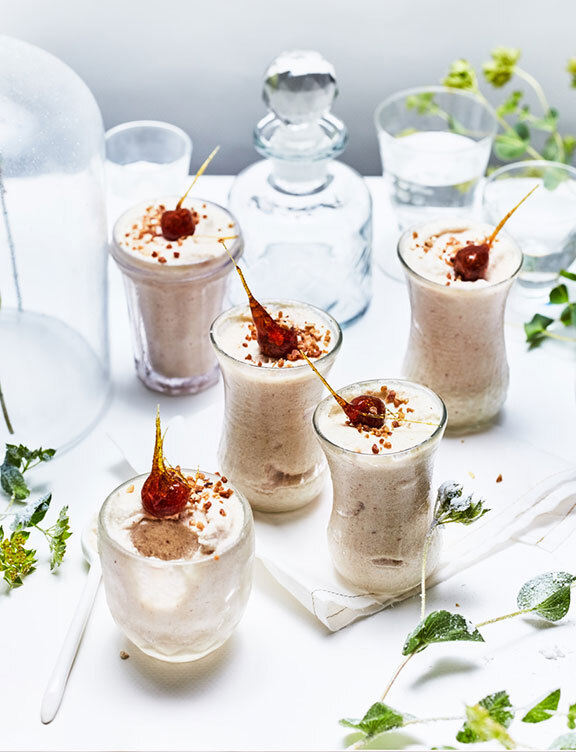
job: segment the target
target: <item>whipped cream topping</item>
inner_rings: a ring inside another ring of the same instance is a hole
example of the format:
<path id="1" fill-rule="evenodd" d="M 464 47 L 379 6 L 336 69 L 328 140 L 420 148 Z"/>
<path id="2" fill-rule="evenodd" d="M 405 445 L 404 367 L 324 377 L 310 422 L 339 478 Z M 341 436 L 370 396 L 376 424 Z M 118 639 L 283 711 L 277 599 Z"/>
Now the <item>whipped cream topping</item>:
<path id="1" fill-rule="evenodd" d="M 187 558 L 193 561 L 219 557 L 239 536 L 244 523 L 244 513 L 242 504 L 236 492 L 222 477 L 201 472 L 198 476 L 196 471 L 183 471 L 193 481 L 198 477 L 197 489 L 186 509 L 177 517 L 179 524 L 186 526 L 197 536 L 198 545 Z M 132 540 L 132 531 L 142 520 L 151 519 L 143 510 L 141 502 L 141 490 L 148 475 L 143 475 L 126 482 L 110 497 L 110 502 L 106 505 L 104 524 L 111 538 L 128 551 L 139 556 L 141 555 Z"/>
<path id="2" fill-rule="evenodd" d="M 344 412 L 332 396 L 326 399 L 317 410 L 315 421 L 319 432 L 332 443 L 349 451 L 364 454 L 392 454 L 418 446 L 432 435 L 441 423 L 443 411 L 440 400 L 429 392 L 407 382 L 391 380 L 383 382 L 379 389 L 365 389 L 361 383 L 338 391 L 348 402 L 364 393 L 379 398 L 385 403 L 386 417 L 382 428 L 374 428 L 352 425 Z"/>
<path id="3" fill-rule="evenodd" d="M 184 201 L 183 208 L 189 209 L 195 216 L 196 226 L 194 234 L 174 241 L 169 241 L 163 237 L 160 223 L 163 210 L 174 210 L 180 197 L 169 197 L 165 199 L 140 204 L 127 211 L 117 222 L 114 231 L 115 240 L 119 248 L 134 258 L 159 266 L 165 265 L 176 266 L 192 264 L 216 258 L 226 253 L 218 238 L 229 238 L 239 233 L 237 224 L 230 213 L 218 205 L 197 198 L 189 198 Z M 227 241 L 228 249 L 232 246 L 234 239 Z"/>
<path id="4" fill-rule="evenodd" d="M 213 333 L 217 346 L 228 355 L 247 364 L 265 368 L 291 368 L 297 366 L 309 366 L 297 351 L 283 359 L 272 358 L 264 355 L 261 351 L 257 339 L 256 328 L 253 322 L 249 305 L 232 308 L 227 315 L 220 319 Z M 332 350 L 337 340 L 337 336 L 321 312 L 312 307 L 289 302 L 262 304 L 273 318 L 280 323 L 298 328 L 299 345 L 311 360 L 315 360 L 325 355 Z"/>
<path id="5" fill-rule="evenodd" d="M 426 279 L 445 286 L 467 289 L 484 287 L 497 284 L 511 277 L 517 270 L 521 262 L 521 253 L 515 242 L 503 232 L 499 233 L 492 245 L 485 278 L 474 281 L 465 281 L 456 277 L 451 260 L 459 249 L 471 244 L 479 245 L 486 242 L 494 228 L 490 225 L 461 220 L 431 222 L 413 229 L 401 243 L 400 253 L 409 268 Z"/>

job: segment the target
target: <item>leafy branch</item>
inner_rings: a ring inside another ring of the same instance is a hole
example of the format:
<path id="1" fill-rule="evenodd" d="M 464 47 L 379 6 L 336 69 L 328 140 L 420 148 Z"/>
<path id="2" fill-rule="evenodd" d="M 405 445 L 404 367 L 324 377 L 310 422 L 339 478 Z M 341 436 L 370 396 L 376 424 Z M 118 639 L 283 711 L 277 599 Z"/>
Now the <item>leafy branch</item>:
<path id="1" fill-rule="evenodd" d="M 534 114 L 525 99 L 525 92 L 521 89 L 514 89 L 500 105 L 493 106 L 481 89 L 479 83 L 479 77 L 473 65 L 467 59 L 458 59 L 451 64 L 442 84 L 447 87 L 471 92 L 483 103 L 496 119 L 502 130 L 495 138 L 494 151 L 502 161 L 516 161 L 526 156 L 539 160 L 569 163 L 576 148 L 576 137 L 571 134 L 561 135 L 558 130 L 559 116 L 558 110 L 550 106 L 542 86 L 533 75 L 518 65 L 522 53 L 519 49 L 500 46 L 491 51 L 489 60 L 482 65 L 482 77 L 492 88 L 499 89 L 516 78 L 528 85 L 535 95 L 541 112 Z M 464 133 L 462 126 L 455 122 L 451 115 L 438 106 L 433 95 L 428 92 L 407 98 L 407 108 L 416 109 L 421 114 L 432 114 L 444 118 L 453 132 Z M 547 135 L 541 151 L 536 150 L 532 142 L 533 130 Z M 570 58 L 566 69 L 571 77 L 572 87 L 576 84 L 576 58 Z M 554 181 L 558 182 L 559 176 L 547 182 L 547 187 L 552 188 Z"/>
<path id="2" fill-rule="evenodd" d="M 362 735 L 353 748 L 362 748 L 365 742 L 384 732 L 414 724 L 445 720 L 459 720 L 461 717 L 418 719 L 400 712 L 384 702 L 402 670 L 413 657 L 435 643 L 450 642 L 485 642 L 479 628 L 521 615 L 533 613 L 551 622 L 560 621 L 568 612 L 571 601 L 571 589 L 576 582 L 576 575 L 562 571 L 545 573 L 529 580 L 520 588 L 516 600 L 517 610 L 475 624 L 461 615 L 442 609 L 425 614 L 426 556 L 433 532 L 439 525 L 454 522 L 469 525 L 488 512 L 482 500 L 475 500 L 472 495 L 464 496 L 462 485 L 449 481 L 441 485 L 438 491 L 431 526 L 423 549 L 421 590 L 422 618 L 405 640 L 402 650 L 403 660 L 393 674 L 380 700 L 372 705 L 361 719 L 342 719 L 341 725 L 358 730 Z M 456 737 L 459 742 L 466 743 L 495 740 L 507 749 L 514 749 L 519 745 L 509 734 L 508 729 L 515 715 L 507 693 L 501 691 L 484 698 L 474 705 L 467 706 L 463 726 Z M 556 715 L 561 690 L 556 690 L 525 713 L 521 720 L 525 723 L 538 723 Z M 553 742 L 573 746 L 550 747 L 564 749 L 576 749 L 576 734 L 568 734 Z M 566 716 L 569 729 L 576 729 L 576 702 L 570 706 Z"/>
<path id="3" fill-rule="evenodd" d="M 25 548 L 31 533 L 34 529 L 41 533 L 48 544 L 50 555 L 50 568 L 52 572 L 60 566 L 66 551 L 66 542 L 72 534 L 70 529 L 67 506 L 62 507 L 55 523 L 47 528 L 40 526 L 50 507 L 52 495 L 48 494 L 15 509 L 13 504 L 22 502 L 30 496 L 30 489 L 23 475 L 37 465 L 52 460 L 56 450 L 39 448 L 32 451 L 23 445 L 6 444 L 5 458 L 0 468 L 0 486 L 9 499 L 7 506 L 0 515 L 0 522 L 12 516 L 10 536 L 5 532 L 4 527 L 0 525 L 0 571 L 10 590 L 23 584 L 24 579 L 35 570 L 37 562 L 36 549 Z"/>
<path id="4" fill-rule="evenodd" d="M 561 335 L 554 331 L 549 331 L 549 327 L 559 320 L 566 327 L 576 327 L 576 301 L 571 301 L 566 284 L 562 283 L 550 290 L 549 301 L 550 305 L 563 305 L 564 307 L 557 319 L 546 316 L 538 313 L 534 315 L 532 319 L 524 324 L 524 328 L 529 349 L 533 349 L 541 344 L 547 338 L 576 343 L 576 337 L 569 337 Z M 559 275 L 572 281 L 576 281 L 576 274 L 562 270 Z"/>

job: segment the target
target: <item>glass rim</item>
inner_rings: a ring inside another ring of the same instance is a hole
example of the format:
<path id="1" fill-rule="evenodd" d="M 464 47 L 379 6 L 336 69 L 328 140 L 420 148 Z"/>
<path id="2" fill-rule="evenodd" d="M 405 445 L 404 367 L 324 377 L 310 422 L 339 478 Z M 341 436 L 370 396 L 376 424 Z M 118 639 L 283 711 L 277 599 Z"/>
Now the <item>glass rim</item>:
<path id="1" fill-rule="evenodd" d="M 572 175 L 573 178 L 576 182 L 576 167 L 566 163 L 544 160 L 523 160 L 502 165 L 489 175 L 486 176 L 482 187 L 482 196 L 484 197 L 486 187 L 489 183 L 493 183 L 499 177 L 506 172 L 518 169 L 533 168 L 545 168 L 560 169 L 565 171 Z"/>
<path id="2" fill-rule="evenodd" d="M 247 499 L 233 483 L 227 483 L 234 491 L 240 501 L 243 513 L 243 520 L 240 532 L 218 555 L 217 560 L 214 554 L 202 559 L 194 560 L 182 558 L 165 560 L 154 557 L 148 557 L 130 550 L 114 539 L 110 534 L 104 520 L 105 513 L 115 494 L 129 484 L 135 484 L 143 478 L 147 478 L 150 473 L 143 473 L 126 480 L 109 493 L 98 512 L 98 537 L 102 534 L 108 544 L 125 555 L 140 562 L 150 563 L 159 568 L 174 566 L 187 566 L 192 567 L 206 565 L 210 562 L 221 559 L 238 545 L 245 538 L 253 523 L 253 519 L 251 507 Z M 211 479 L 217 480 L 222 479 L 215 474 L 203 470 L 199 471 Z M 194 469 L 182 468 L 183 473 L 194 474 L 198 471 Z"/>
<path id="3" fill-rule="evenodd" d="M 493 139 L 498 130 L 498 123 L 496 118 L 487 105 L 472 92 L 466 90 L 440 85 L 427 85 L 429 86 L 412 87 L 398 91 L 390 95 L 380 102 L 375 109 L 373 118 L 375 127 L 378 133 L 382 132 L 387 133 L 393 137 L 385 127 L 380 123 L 380 117 L 383 110 L 399 100 L 404 99 L 409 96 L 424 92 L 435 92 L 463 98 L 475 103 L 488 114 L 492 121 L 492 127 L 486 130 L 485 134 L 480 138 L 469 145 L 462 146 L 458 151 L 472 148 L 476 145 L 488 139 Z"/>
<path id="4" fill-rule="evenodd" d="M 431 442 L 443 434 L 447 421 L 447 408 L 442 398 L 430 388 L 422 384 L 406 379 L 396 377 L 388 379 L 383 378 L 354 382 L 335 391 L 340 395 L 346 390 L 356 387 L 366 388 L 391 384 L 409 385 L 427 393 L 438 402 L 441 408 L 441 416 L 439 424 L 431 434 L 418 443 L 407 448 L 376 455 L 371 452 L 360 452 L 344 447 L 328 438 L 321 430 L 318 424 L 320 412 L 327 403 L 334 400 L 333 395 L 329 394 L 319 402 L 314 411 L 312 420 L 315 432 L 319 438 L 340 450 L 354 456 L 366 456 L 376 458 L 385 458 L 396 457 L 413 451 Z"/>
<path id="5" fill-rule="evenodd" d="M 114 222 L 111 241 L 109 245 L 110 254 L 121 269 L 130 272 L 135 272 L 144 278 L 161 279 L 163 283 L 179 283 L 194 279 L 199 279 L 212 277 L 233 263 L 226 252 L 214 257 L 184 264 L 154 264 L 129 254 L 120 244 L 118 240 L 121 234 L 119 227 L 129 214 L 142 207 L 161 201 L 167 203 L 173 200 L 177 202 L 180 197 L 172 195 L 163 198 L 140 201 L 126 209 Z M 191 196 L 190 200 L 195 199 L 202 202 L 208 206 L 213 206 L 226 212 L 235 223 L 238 237 L 234 239 L 229 251 L 236 262 L 242 255 L 244 248 L 244 240 L 241 228 L 236 218 L 229 209 L 215 202 L 199 197 Z"/>
<path id="6" fill-rule="evenodd" d="M 411 236 L 416 231 L 421 228 L 433 223 L 433 219 L 431 222 L 421 223 L 414 224 L 406 229 L 401 235 L 397 243 L 397 255 L 405 271 L 418 279 L 443 290 L 456 290 L 465 294 L 479 294 L 499 287 L 514 280 L 522 268 L 524 257 L 521 247 L 508 233 L 502 232 L 497 235 L 503 237 L 510 241 L 517 248 L 520 257 L 518 265 L 512 273 L 503 279 L 492 284 L 485 285 L 478 287 L 447 287 L 444 282 L 439 282 L 428 278 L 413 269 L 402 255 L 401 247 L 406 237 Z M 453 220 L 457 222 L 465 222 L 464 218 L 453 217 Z M 477 223 L 484 224 L 491 226 L 489 223 Z M 447 223 L 451 220 L 446 220 Z"/>
<path id="7" fill-rule="evenodd" d="M 193 144 L 192 140 L 188 133 L 178 126 L 165 121 L 155 120 L 135 120 L 133 121 L 127 121 L 116 125 L 105 131 L 105 141 L 126 131 L 139 128 L 148 128 L 167 131 L 179 136 L 186 143 L 190 150 L 192 150 Z"/>
<path id="8" fill-rule="evenodd" d="M 267 299 L 259 302 L 265 307 L 269 305 L 285 307 L 302 307 L 311 309 L 329 321 L 336 335 L 336 341 L 331 350 L 314 360 L 314 364 L 320 363 L 331 356 L 336 356 L 342 346 L 343 336 L 342 329 L 337 321 L 331 314 L 312 304 L 291 299 Z M 222 320 L 233 313 L 245 309 L 249 309 L 249 303 L 235 305 L 222 312 L 215 318 L 210 327 L 210 340 L 217 354 L 221 355 L 239 365 L 262 370 L 254 361 L 240 360 L 223 349 L 216 340 L 215 330 Z M 302 362 L 293 362 L 291 368 L 267 368 L 265 372 L 284 374 L 293 372 L 305 366 L 312 372 L 307 362 L 303 359 Z"/>

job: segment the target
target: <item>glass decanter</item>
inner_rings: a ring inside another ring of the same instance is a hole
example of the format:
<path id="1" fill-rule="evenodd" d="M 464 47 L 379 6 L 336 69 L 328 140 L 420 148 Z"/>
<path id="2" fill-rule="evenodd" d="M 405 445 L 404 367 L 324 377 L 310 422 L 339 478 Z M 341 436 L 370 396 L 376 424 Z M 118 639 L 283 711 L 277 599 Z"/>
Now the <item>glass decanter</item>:
<path id="1" fill-rule="evenodd" d="M 329 112 L 337 91 L 334 67 L 318 53 L 310 51 L 293 51 L 282 54 L 274 60 L 265 73 L 263 98 L 270 111 L 256 126 L 254 140 L 256 150 L 266 158 L 239 173 L 230 192 L 229 207 L 241 225 L 245 240 L 244 263 L 255 295 L 269 299 L 288 298 L 310 303 L 332 314 L 342 326 L 349 324 L 365 312 L 371 299 L 372 231 L 371 197 L 363 179 L 355 170 L 335 160 L 345 149 L 348 137 L 345 125 Z M 245 294 L 235 280 L 229 293 L 232 303 L 244 302 Z"/>

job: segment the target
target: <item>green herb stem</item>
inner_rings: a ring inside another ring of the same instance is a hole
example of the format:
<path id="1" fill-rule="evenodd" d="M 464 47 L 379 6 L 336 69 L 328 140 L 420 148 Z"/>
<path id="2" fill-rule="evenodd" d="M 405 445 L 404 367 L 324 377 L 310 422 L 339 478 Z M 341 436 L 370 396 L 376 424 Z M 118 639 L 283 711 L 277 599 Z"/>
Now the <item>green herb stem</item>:
<path id="1" fill-rule="evenodd" d="M 426 580 L 427 558 L 435 529 L 438 524 L 438 520 L 434 519 L 425 540 L 422 554 L 421 573 L 421 622 L 424 618 L 426 609 Z"/>
<path id="2" fill-rule="evenodd" d="M 484 621 L 476 624 L 476 628 L 477 628 L 518 616 L 524 614 L 536 611 L 534 606 L 530 608 L 520 610 Z"/>
<path id="3" fill-rule="evenodd" d="M 381 698 L 380 702 L 384 702 L 393 685 L 401 672 L 406 665 L 409 661 L 416 653 L 412 653 L 407 655 L 397 668 L 393 675 L 384 692 Z"/>
<path id="4" fill-rule="evenodd" d="M 12 435 L 14 434 L 14 430 L 8 413 L 7 407 L 2 390 L 1 385 L 0 386 L 0 405 L 5 423 L 9 433 Z"/>
<path id="5" fill-rule="evenodd" d="M 491 112 L 501 126 L 510 133 L 517 135 L 513 127 L 502 117 L 478 88 L 474 90 L 478 97 Z M 526 147 L 526 152 L 536 160 L 545 160 L 544 156 L 535 150 L 531 145 L 527 144 Z"/>
<path id="6" fill-rule="evenodd" d="M 529 84 L 535 92 L 541 106 L 545 114 L 549 113 L 550 108 L 543 89 L 537 79 L 528 72 L 517 66 L 515 66 L 514 71 L 517 75 Z"/>

